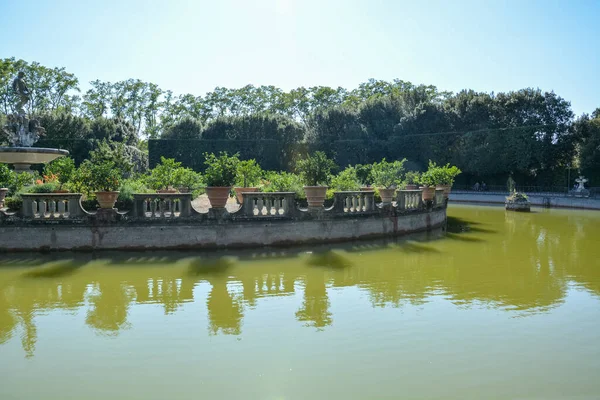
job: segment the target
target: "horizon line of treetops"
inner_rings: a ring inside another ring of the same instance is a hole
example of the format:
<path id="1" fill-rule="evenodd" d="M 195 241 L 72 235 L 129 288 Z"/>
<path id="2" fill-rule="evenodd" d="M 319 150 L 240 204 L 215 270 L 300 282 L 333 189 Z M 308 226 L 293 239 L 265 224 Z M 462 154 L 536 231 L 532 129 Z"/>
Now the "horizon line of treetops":
<path id="1" fill-rule="evenodd" d="M 144 139 L 214 139 L 237 140 L 275 139 L 283 143 L 301 142 L 314 144 L 310 150 L 325 150 L 331 154 L 331 143 L 342 140 L 363 140 L 368 148 L 370 143 L 414 137 L 418 140 L 407 140 L 403 147 L 416 146 L 415 150 L 403 149 L 397 157 L 424 161 L 433 159 L 458 165 L 466 174 L 483 176 L 513 174 L 531 177 L 547 175 L 548 181 L 561 181 L 557 176 L 566 168 L 577 168 L 600 179 L 600 108 L 576 119 L 569 102 L 554 93 L 529 88 L 503 93 L 487 93 L 465 90 L 455 93 L 438 90 L 434 85 L 417 85 L 398 79 L 387 81 L 371 79 L 352 89 L 321 86 L 296 88 L 286 92 L 274 86 L 246 86 L 234 89 L 219 87 L 203 96 L 188 94 L 177 95 L 154 84 L 135 79 L 116 82 L 92 81 L 90 89 L 82 94 L 77 76 L 63 68 L 53 68 L 13 58 L 0 59 L 0 119 L 14 112 L 15 98 L 11 82 L 19 71 L 24 71 L 31 96 L 27 109 L 30 115 L 39 116 L 47 131 L 45 140 L 114 140 L 145 149 Z M 433 135 L 450 132 L 456 135 Z"/>

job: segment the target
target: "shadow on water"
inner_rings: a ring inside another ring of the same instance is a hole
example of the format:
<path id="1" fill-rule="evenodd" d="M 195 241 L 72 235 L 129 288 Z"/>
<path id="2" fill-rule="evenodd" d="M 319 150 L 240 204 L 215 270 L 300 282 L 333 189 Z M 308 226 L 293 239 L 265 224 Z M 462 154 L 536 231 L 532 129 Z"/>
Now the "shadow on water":
<path id="1" fill-rule="evenodd" d="M 32 270 L 25 272 L 22 276 L 27 279 L 42 279 L 44 278 L 49 279 L 70 276 L 88 263 L 84 260 L 74 260 L 69 260 L 54 261 L 45 264 L 40 267 L 36 267 Z"/>
<path id="2" fill-rule="evenodd" d="M 227 276 L 229 270 L 236 264 L 238 259 L 236 257 L 228 256 L 222 256 L 224 257 L 204 258 L 196 257 L 190 258 L 187 271 L 188 276 L 195 277 L 208 277 Z M 188 261 L 184 259 L 183 261 Z"/>
<path id="3" fill-rule="evenodd" d="M 352 267 L 354 264 L 350 259 L 345 253 L 345 251 L 339 250 L 329 250 L 322 252 L 314 253 L 310 255 L 306 263 L 311 266 L 316 267 L 322 267 L 336 269 L 342 269 Z"/>

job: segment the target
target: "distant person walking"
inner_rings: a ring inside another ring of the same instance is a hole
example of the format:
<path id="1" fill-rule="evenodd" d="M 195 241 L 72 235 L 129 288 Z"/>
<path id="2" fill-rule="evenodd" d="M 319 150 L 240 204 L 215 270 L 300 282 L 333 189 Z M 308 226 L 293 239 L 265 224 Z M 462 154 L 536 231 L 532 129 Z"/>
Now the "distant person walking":
<path id="1" fill-rule="evenodd" d="M 479 182 L 476 182 L 473 188 L 475 190 L 473 191 L 478 191 L 480 190 L 480 186 Z"/>

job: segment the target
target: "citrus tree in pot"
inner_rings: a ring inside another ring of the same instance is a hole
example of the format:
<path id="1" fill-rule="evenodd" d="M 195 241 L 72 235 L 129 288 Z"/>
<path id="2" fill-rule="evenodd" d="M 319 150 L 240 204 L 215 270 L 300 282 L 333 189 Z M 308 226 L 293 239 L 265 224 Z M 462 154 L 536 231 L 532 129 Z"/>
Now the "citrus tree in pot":
<path id="1" fill-rule="evenodd" d="M 230 157 L 226 152 L 220 152 L 218 157 L 214 154 L 205 153 L 205 164 L 207 168 L 204 175 L 206 186 L 206 193 L 212 208 L 225 208 L 231 188 L 235 184 L 238 165 L 240 161 L 237 153 Z"/>
<path id="2" fill-rule="evenodd" d="M 331 178 L 331 171 L 336 168 L 335 162 L 327 157 L 324 152 L 316 151 L 312 156 L 299 160 L 296 165 L 296 170 L 300 175 L 304 185 L 304 189 L 307 198 L 308 206 L 314 208 L 319 208 L 323 207 L 328 187 L 327 186 Z"/>
<path id="3" fill-rule="evenodd" d="M 450 166 L 450 164 L 446 164 L 445 166 L 439 166 L 434 162 L 429 161 L 429 168 L 432 172 L 433 180 L 437 189 L 440 189 L 444 191 L 444 197 L 447 199 L 451 191 L 451 188 L 454 182 L 454 179 L 462 172 L 459 168 L 455 166 Z"/>
<path id="4" fill-rule="evenodd" d="M 97 201 L 101 209 L 113 209 L 119 194 L 120 181 L 122 178 L 122 174 L 113 161 L 106 160 L 94 163 L 92 163 L 87 159 L 80 167 L 88 170 L 89 182 L 90 187 L 95 191 Z"/>
<path id="5" fill-rule="evenodd" d="M 383 204 L 389 204 L 392 202 L 396 189 L 400 187 L 404 184 L 403 180 L 404 166 L 406 159 L 398 161 L 388 162 L 384 158 L 382 161 L 373 165 L 372 174 L 374 183 L 378 188 Z"/>
<path id="6" fill-rule="evenodd" d="M 13 185 L 15 180 L 15 176 L 14 172 L 9 169 L 5 164 L 0 164 L 0 208 L 4 208 L 4 200 L 9 190 L 8 188 Z"/>
<path id="7" fill-rule="evenodd" d="M 423 201 L 431 201 L 435 196 L 436 181 L 435 174 L 436 172 L 432 169 L 430 163 L 430 168 L 425 172 L 421 175 L 420 180 L 422 192 L 422 197 Z"/>
<path id="8" fill-rule="evenodd" d="M 258 185 L 263 174 L 263 172 L 261 168 L 254 159 L 246 160 L 240 161 L 237 168 L 236 187 L 234 188 L 238 202 L 242 205 L 243 199 L 242 192 L 255 192 L 259 191 Z"/>
<path id="9" fill-rule="evenodd" d="M 417 190 L 419 186 L 420 180 L 420 173 L 417 171 L 408 171 L 405 176 L 406 190 Z"/>

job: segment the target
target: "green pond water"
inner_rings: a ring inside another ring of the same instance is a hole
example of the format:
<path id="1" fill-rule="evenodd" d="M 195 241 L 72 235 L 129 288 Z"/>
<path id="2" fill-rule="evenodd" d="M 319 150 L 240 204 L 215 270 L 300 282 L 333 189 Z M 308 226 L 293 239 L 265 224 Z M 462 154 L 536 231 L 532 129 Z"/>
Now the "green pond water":
<path id="1" fill-rule="evenodd" d="M 600 399 L 600 212 L 540 209 L 530 214 L 506 213 L 502 208 L 450 205 L 447 232 L 437 232 L 386 242 L 362 242 L 324 247 L 205 253 L 122 253 L 31 255 L 5 255 L 0 258 L 0 399 L 519 399 Z"/>

